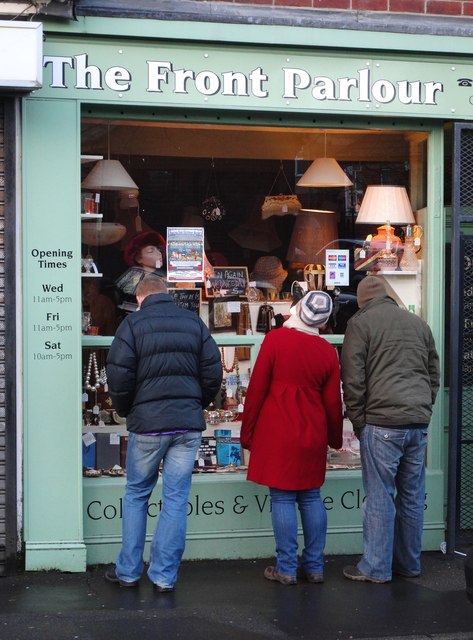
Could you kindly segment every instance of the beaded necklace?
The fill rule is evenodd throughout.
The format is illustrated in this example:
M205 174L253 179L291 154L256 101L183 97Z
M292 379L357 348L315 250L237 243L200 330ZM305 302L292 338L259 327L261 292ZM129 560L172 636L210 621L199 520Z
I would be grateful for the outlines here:
M237 365L238 361L236 350L235 351L232 365L229 369L226 365L224 351L224 347L221 347L221 358L223 370L227 373L232 373L235 369Z
M96 353L94 352L90 352L89 359L85 379L84 385L87 390L91 390L96 391L101 385ZM92 367L94 371L95 384L91 384Z

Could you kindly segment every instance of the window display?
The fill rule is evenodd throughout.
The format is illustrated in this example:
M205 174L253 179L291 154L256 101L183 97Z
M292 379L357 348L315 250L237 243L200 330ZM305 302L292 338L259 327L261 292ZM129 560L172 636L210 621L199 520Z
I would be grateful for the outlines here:
M168 289L176 302L200 314L221 346L224 378L219 396L205 412L207 426L196 462L196 473L245 470L248 453L239 449L238 434L251 367L264 334L281 326L293 305L308 290L326 290L333 299L333 311L324 335L335 344L342 344L347 321L357 310L356 287L366 273L378 273L397 302L420 316L422 309L423 230L426 222L425 199L427 134L405 130L357 130L336 128L330 129L330 146L338 177L321 179L316 159L326 155L327 129L288 127L277 128L134 121L102 121L84 118L82 124L82 155L90 160L82 163L82 331L85 337L93 336L95 348L83 348L84 475L126 473L126 424L109 404L103 373L107 349L120 321L137 308L134 292L138 282L147 273L156 273L168 281ZM169 273L170 261L183 258L167 246L168 231L183 229L203 229L205 250L200 276L181 281ZM345 421L343 450L328 453L327 468L358 468L360 454L349 423ZM131 184L100 182L92 172L110 148ZM372 193L381 194L384 200L373 202Z

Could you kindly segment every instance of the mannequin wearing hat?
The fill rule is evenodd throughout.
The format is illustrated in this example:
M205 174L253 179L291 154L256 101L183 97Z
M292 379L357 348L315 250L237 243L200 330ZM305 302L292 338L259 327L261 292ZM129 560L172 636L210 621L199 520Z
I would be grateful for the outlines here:
M165 278L166 276L166 271L164 267L166 256L166 244L164 238L157 232L152 230L140 233L134 236L127 244L124 249L124 258L129 267L116 281L115 285L121 293L123 297L122 303L119 307L129 311L136 310L137 306L135 299L135 294L136 288L141 280L147 275L152 274Z

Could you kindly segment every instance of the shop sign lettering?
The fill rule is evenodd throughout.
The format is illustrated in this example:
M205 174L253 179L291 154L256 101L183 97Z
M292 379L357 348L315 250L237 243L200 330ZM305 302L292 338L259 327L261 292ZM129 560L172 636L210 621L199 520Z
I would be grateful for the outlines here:
M271 514L271 501L269 495L254 494L249 496L237 495L227 499L212 500L203 498L198 493L188 501L188 509L187 514L189 518L203 518L219 516L229 513L238 516L251 516L267 514ZM98 499L92 500L87 504L86 513L89 520L96 522L121 519L123 508L123 499L119 498L116 502L108 502ZM338 509L345 511L360 511L366 498L360 489L344 491L337 500L330 496L326 496L323 500L326 510L331 511ZM162 499L149 502L147 513L149 518L157 518L162 510ZM426 493L424 509L427 509L427 495Z
M276 77L272 77L260 66L244 71L235 70L219 72L209 69L179 68L170 60L146 60L146 87L139 87L149 94L198 95L205 97L220 95L224 97L265 99L269 97L281 97L288 103L308 96L316 102L366 103L437 106L438 95L444 93L444 83L432 79L420 80L374 78L372 68L360 68L351 76L334 77L324 74L316 74L297 66L282 67ZM113 66L103 69L90 62L88 54L71 56L44 55L43 66L51 69L50 89L75 89L101 92L107 89L120 94L131 91L133 84L133 72L122 66Z

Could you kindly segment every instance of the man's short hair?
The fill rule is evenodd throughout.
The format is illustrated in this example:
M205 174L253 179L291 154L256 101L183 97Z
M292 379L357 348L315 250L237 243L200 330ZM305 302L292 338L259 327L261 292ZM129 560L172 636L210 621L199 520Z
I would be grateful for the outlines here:
M150 295L158 293L163 293L167 292L167 288L166 283L162 278L156 275L150 274L142 279L137 286L135 292L135 296L144 298Z

